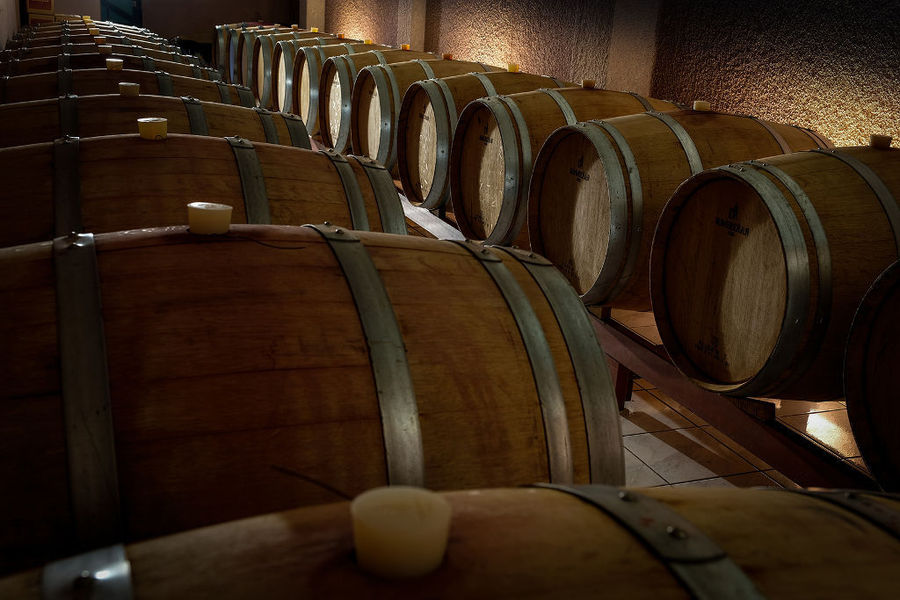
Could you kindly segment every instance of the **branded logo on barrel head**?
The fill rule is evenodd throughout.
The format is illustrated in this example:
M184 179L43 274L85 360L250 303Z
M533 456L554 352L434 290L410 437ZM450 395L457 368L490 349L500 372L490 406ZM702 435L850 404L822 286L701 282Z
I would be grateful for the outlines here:
M729 364L726 358L724 351L719 348L719 341L717 336L710 336L710 342L706 342L701 339L697 341L694 347L698 351L704 354L727 367Z
M736 233L746 237L750 232L750 228L742 225L738 222L739 214L739 209L738 205L735 205L728 209L728 213L727 220L716 216L715 221L716 226L724 228L728 231L728 235L733 237Z
M590 175L586 173L583 169L584 162L584 158L582 155L577 162L577 167L570 168L569 173L574 176L578 179L582 181L590 181Z
M479 137L479 140L486 144L490 144L494 141L488 135L488 126L484 124L482 133Z

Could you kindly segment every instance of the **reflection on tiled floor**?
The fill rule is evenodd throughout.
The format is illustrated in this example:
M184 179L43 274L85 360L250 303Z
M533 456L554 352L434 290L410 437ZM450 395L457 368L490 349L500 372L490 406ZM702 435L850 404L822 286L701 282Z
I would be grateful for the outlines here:
M724 487L797 487L794 483L760 459L643 380L638 380L635 384L631 400L620 416L625 450L626 484L634 487L673 486Z

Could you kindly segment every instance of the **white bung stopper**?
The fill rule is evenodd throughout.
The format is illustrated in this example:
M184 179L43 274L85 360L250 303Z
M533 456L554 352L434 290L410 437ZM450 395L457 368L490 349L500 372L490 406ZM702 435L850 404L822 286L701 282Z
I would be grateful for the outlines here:
M228 232L231 224L232 206L223 204L204 202L194 202L188 204L188 219L189 229L191 233L208 235L215 234L223 234Z

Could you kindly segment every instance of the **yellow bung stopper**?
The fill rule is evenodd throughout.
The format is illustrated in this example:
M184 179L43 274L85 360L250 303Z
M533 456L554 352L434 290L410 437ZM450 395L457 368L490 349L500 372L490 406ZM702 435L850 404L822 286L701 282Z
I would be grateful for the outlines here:
M190 233L207 235L216 234L224 234L228 232L231 224L232 206L223 204L204 202L194 202L188 204L188 222Z
M123 59L109 58L105 60L107 70L112 71L121 71L123 68Z
M141 138L151 140L162 140L167 138L167 119L158 117L146 117L137 119L139 133Z
M97 48L99 54L111 54L112 52L112 45L103 44L102 45L98 45Z
M374 43L372 39L365 39L363 44L370 45Z
M119 82L118 85L119 94L122 96L133 97L140 95L140 86L138 83L130 82Z
M596 80L584 79L586 80L582 80L582 88L587 89L591 89L595 88L596 84Z
M514 73L519 71L519 65L516 63L508 63L507 68L508 72L512 72Z
M401 50L410 50L410 44L406 43L407 44L401 44Z
M372 489L356 497L350 505L357 562L362 569L372 574L389 579L410 578L424 575L436 569L441 564L446 549L451 517L451 506L442 495L420 488L405 486L391 486Z
M442 56L443 60L453 60L453 54L451 53L443 53Z
M310 31L314 33L318 32L319 30L319 28L317 27L310 27Z
M293 30L297 30L299 29L299 25L297 24L291 24L291 29Z
M695 111L710 111L711 109L710 103L707 101L699 100L695 100L692 105L692 109Z
M88 22L92 20L91 16L84 15L83 17L82 15L82 19L84 22Z
M338 39L345 39L345 34L343 33L338 33L337 36Z
M876 134L872 134L870 137L870 147L878 149L890 149L892 141L892 136L888 135Z
M97 36L101 33L100 32L99 28L89 28L88 33L93 36Z

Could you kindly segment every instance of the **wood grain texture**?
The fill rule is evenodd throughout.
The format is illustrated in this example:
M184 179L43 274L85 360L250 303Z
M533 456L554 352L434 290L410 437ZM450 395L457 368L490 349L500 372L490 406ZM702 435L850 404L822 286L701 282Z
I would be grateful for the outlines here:
M69 62L72 69L85 69L106 68L106 58L115 58L123 60L123 69L129 69L144 70L144 63L141 57L130 54L120 54L104 55L91 53L93 54L77 54L70 57ZM51 57L28 59L6 63L0 63L0 74L14 76L35 73L55 73L59 66L59 60L57 56ZM167 59L154 60L154 70L161 70L170 74L189 77L193 77L194 71L191 65ZM201 79L210 79L209 71L201 70ZM170 57L175 59L175 54Z
M23 60L52 57L56 59L65 49L70 55L93 54L99 54L98 46L92 41L88 43L72 44L64 47L59 45L33 47L23 50L19 60ZM137 52L158 60L168 60L178 62L195 61L194 57L182 54L179 50L162 50L159 44L154 44L153 47L142 46L136 43L132 46L141 46L136 52L131 46L111 42L112 54L132 54Z
M541 598L595 598L599 588L620 598L687 599L688 593L661 562L610 516L570 495L543 489L489 489L444 493L452 508L450 535L443 563L432 573L410 580L390 581L367 574L356 565L348 502L271 514L127 546L137 598L247 598L354 598L471 598L494 597ZM764 597L774 599L840 597L869 598L889 597L897 584L896 562L900 559L898 540L860 517L821 500L790 493L759 490L654 488L637 490L690 520L737 564ZM40 598L40 571L36 570L0 581L0 593L15 598ZM887 510L899 510L897 501L884 500Z
M234 226L226 236L192 236L182 226L96 236L120 488L129 541L290 507L334 501L387 483L380 417L367 344L343 271L319 234L305 227ZM415 237L360 233L361 238L382 278L400 328L415 392L424 448L425 486L437 489L509 486L548 479L547 448L535 380L517 325L502 295L481 263L455 243ZM56 368L55 311L49 243L0 249L2 295L23 299L0 327L17 344L0 349L0 373L7 382L0 394L0 421L11 424L4 445L22 453L21 460L3 464L20 483L4 492L4 501L29 510L1 513L5 557L14 557L26 546L29 559L60 557L71 547L65 494L54 487L65 481ZM545 330L570 422L576 483L588 483L588 460L580 395L567 346L544 295L519 263L503 257ZM43 443L31 469L23 466L36 439ZM27 406L26 420L14 419Z
M233 223L245 223L246 216L240 178L233 152L226 139L175 134L162 141L143 140L135 134L84 139L79 143L81 204L85 231L102 232L186 223L186 203L194 201L218 202L233 206ZM260 143L253 143L261 165L273 223L298 225L328 221L347 227L351 225L344 187L331 161L319 152ZM8 246L50 239L53 234L53 143L0 149L0 172L10 185L9 192L0 197L0 245ZM362 193L370 228L377 231L382 229L374 191L361 165L354 159L349 160Z
M650 244L661 209L679 184L691 175L691 168L684 150L672 130L652 115L637 114L607 119L608 124L621 133L634 159L634 170L640 181L640 223L631 204L634 196L624 155L625 149L597 126L589 126L612 150L615 160L608 164L586 138L588 134L568 129L548 140L535 162L535 173L529 193L529 228L534 248L559 266L580 293L585 294L600 281L607 283L594 289L588 301L630 310L650 310L648 276ZM781 154L781 148L774 136L759 122L747 117L706 112L678 111L670 114L685 130L695 145L702 168L709 168L733 162ZM767 124L776 129L794 151L816 148L817 144L805 131L786 125ZM611 187L614 176L625 180L624 201ZM628 276L626 261L630 252L637 252L634 266ZM623 223L622 230L611 231L611 222Z
M540 90L509 95L510 99L521 113L527 131L520 131L513 114L507 106L491 109L487 99L474 100L462 111L455 135L450 162L450 182L451 196L461 231L472 239L487 239L494 243L508 244L516 240L527 247L528 232L524 226L528 192L528 177L535 159L544 142L554 130L567 124L563 112L551 96ZM571 107L577 121L603 119L645 111L643 105L628 93L577 87L557 90ZM508 123L516 139L504 139L484 134L484 127L491 127L500 119ZM506 203L517 216L502 232L496 228L500 209ZM649 98L655 110L671 110L676 107L671 103ZM505 144L516 154L516 160L503 160ZM508 180L519 184L507 191L495 184ZM479 138L480 134L493 141L489 143Z
M807 195L812 208L804 213L794 196L769 173L746 162L740 167L757 172L772 182L777 192L765 199L774 209L765 208L762 197L738 177L715 173L689 179L672 198L662 214L654 241L650 278L656 322L665 345L676 364L702 386L737 394L751 386L762 395L788 399L827 400L842 396L842 362L851 320L862 298L880 272L898 258L898 250L887 214L867 183L851 167L827 153L803 152L764 159L794 180ZM900 151L861 147L838 149L869 166L896 198L900 196L900 178L897 167ZM809 279L809 300L797 300L795 312L788 314L787 295ZM771 351L774 337L798 345L777 362ZM796 234L774 222L771 210L780 210L796 223ZM827 249L812 237L818 220ZM825 266L819 271L820 252ZM668 252L677 247L683 255Z
M406 92L397 120L398 131L406 134L398 136L397 145L399 175L405 193L414 204L421 204L427 197L449 196L449 160L439 173L436 156L439 149L449 157L452 138L436 139L435 134L437 119L443 123L449 133L455 129L459 114L471 101L488 95L484 85L478 77L468 73L440 78L449 91L453 102L452 115L445 104L433 105L420 82L413 82ZM544 88L558 88L557 82L550 77L517 72L493 71L481 74L491 82L497 94L513 94ZM443 182L440 190L432 191L431 187L436 177ZM423 137L434 141L422 145L419 140Z
M95 68L77 69L72 71L72 93L80 96L118 93L118 82L137 82L141 87L141 94L159 94L159 80L154 72L127 68L120 71L110 71L105 68ZM11 103L59 97L58 76L55 71L10 77L4 84L4 102ZM170 75L174 96L190 96L206 102L222 102L219 87L215 82L181 75ZM228 84L227 91L231 104L241 105L236 86Z
M323 38L333 38L338 41L332 34L322 34L315 32L294 30L289 32L279 33L271 33L257 36L253 44L250 72L250 87L264 108L273 108L272 98L273 86L272 77L275 65L277 41L292 40L304 45L315 45L320 44ZM270 65L270 71L266 72L265 64ZM347 40L347 42L358 42L361 40Z
M77 98L77 132L80 137L94 137L137 132L137 119L144 117L160 117L168 119L168 132L173 133L192 134L191 126L185 103L181 98L149 95L126 97L117 93L82 97ZM17 146L51 141L61 137L59 100L52 99L0 105L0 147ZM238 136L257 142L267 142L266 134L259 116L253 109L222 104L218 102L200 102L208 129L208 135L217 137ZM282 115L272 114L272 120L280 145L293 146L293 140Z

